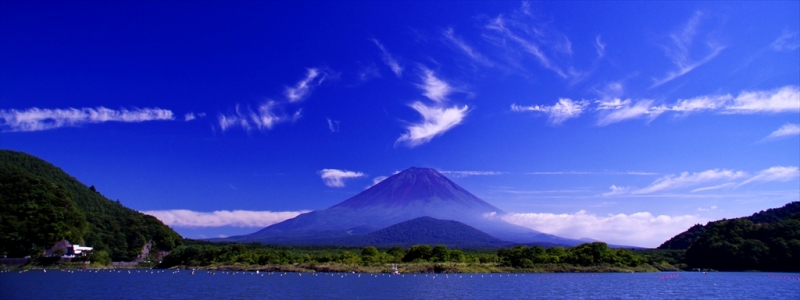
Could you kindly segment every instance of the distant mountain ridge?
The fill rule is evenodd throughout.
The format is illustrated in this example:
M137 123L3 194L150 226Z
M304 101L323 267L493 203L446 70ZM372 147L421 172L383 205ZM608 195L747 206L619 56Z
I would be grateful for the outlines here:
M448 221L457 221L474 228L499 240L514 243L540 243L570 245L579 245L582 241L545 234L504 221L501 217L505 212L470 193L434 169L413 167L393 175L362 192L342 202L323 210L312 211L267 227L251 234L220 239L226 241L256 241L264 243L317 245L328 245L341 242L340 238L365 235L399 223L422 217Z

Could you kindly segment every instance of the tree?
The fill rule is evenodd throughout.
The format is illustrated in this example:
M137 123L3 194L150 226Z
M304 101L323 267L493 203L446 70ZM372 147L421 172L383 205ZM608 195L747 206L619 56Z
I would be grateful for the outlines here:
M411 262L417 260L425 261L431 258L433 249L427 245L415 245L410 248L403 258L403 262Z
M446 246L444 245L437 245L432 249L431 254L431 260L435 262L445 262L450 260L450 252Z

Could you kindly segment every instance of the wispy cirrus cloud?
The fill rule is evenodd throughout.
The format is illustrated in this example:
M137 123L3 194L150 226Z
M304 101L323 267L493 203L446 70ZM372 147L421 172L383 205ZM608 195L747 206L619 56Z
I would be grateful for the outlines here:
M511 106L511 110L515 112L523 112L527 111L534 112L541 112L548 115L548 121L553 125L558 125L571 118L577 117L581 115L589 104L589 102L584 100L576 101L566 98L561 98L557 103L551 106L542 105L524 106L513 104Z
M713 190L717 190L727 188L734 187L736 184L732 182L727 182L729 183L725 183L717 185L707 187L697 188L690 191L693 193L707 191Z
M324 169L318 172L325 185L329 187L337 187L337 188L345 186L344 181L347 179L357 178L365 176L365 174L361 172L357 172L345 170L333 169Z
M785 31L769 46L775 51L792 51L800 48L800 36L797 32L793 32Z
M598 35L595 40L595 47L598 57L599 58L603 58L605 55L605 49L606 45L602 40L600 35Z
M334 133L339 131L339 127L340 121L334 120L329 119L331 118L326 118L328 125L329 130L333 133Z
M632 171L606 171L600 172L578 171L540 171L536 172L527 172L523 174L530 175L625 175L644 176L648 176L659 175L659 173L650 172Z
M392 71L397 77L401 77L403 72L404 68L398 61L395 57L390 54L383 44L376 39L371 39L382 52L382 58L384 62Z
M221 227L225 226L244 227L265 227L289 219L293 218L303 213L309 212L309 210L276 212L270 211L222 210L210 212L203 212L181 209L173 210L161 210L141 211L142 213L154 216L165 224L171 227L187 227L191 228L202 227Z
M588 237L609 243L624 245L650 247L656 247L666 240L696 224L709 221L694 215L679 215L675 216L663 215L655 215L649 212L639 212L631 214L612 214L600 216L581 210L571 214L537 213L511 213L502 217L504 221L546 233L575 239Z
M447 96L451 93L455 90L446 82L440 79L435 75L433 71L423 67L422 70L422 83L417 85L417 86L423 90L423 95L433 101L440 103L448 101Z
M533 55L543 67L552 71L562 78L567 78L567 74L559 66L552 62L548 55L542 50L539 44L531 40L524 38L516 33L506 25L507 21L502 15L500 15L487 24L485 28L495 31L500 34L503 38L508 39L516 43L521 47L523 51Z
M677 176L673 175L667 175L658 179L649 186L641 189L632 191L633 194L646 194L678 188L694 186L708 182L724 180L732 180L742 178L747 176L747 172L738 171L713 169L694 173L684 172Z
M447 83L440 79L429 69L422 67L423 71L421 75L422 83L417 85L423 90L423 95L435 102L432 106L420 101L413 102L410 107L417 111L422 117L421 121L415 123L411 123L406 127L407 132L403 134L396 140L395 145L402 144L410 147L414 147L428 142L435 137L443 134L454 127L460 124L467 115L469 111L467 105L459 106L460 105L444 106L447 101L447 96L455 90Z
M516 60L520 58L530 57L542 67L554 73L557 77L571 80L573 84L586 78L591 72L578 71L573 65L573 52L571 39L553 25L554 21L544 21L541 17L531 13L531 5L527 2L523 2L520 8L505 14L501 14L488 20L484 25L485 33L482 35L486 41L500 49L499 55L507 60L518 69L522 64ZM604 57L605 45L599 36L592 42L601 58Z
M684 26L669 35L671 45L663 47L666 55L678 69L668 72L667 75L659 79L653 79L654 83L651 87L657 87L684 75L715 58L726 47L718 44L712 40L708 39L700 43L703 46L695 46L695 38L699 29L703 13L698 11L694 13ZM696 59L698 53L702 53L702 58ZM698 48L703 50L698 52Z
M281 105L275 101L268 101L261 104L254 110L248 108L244 111L237 105L233 113L222 114L218 114L218 123L223 132L232 128L238 127L246 131L255 129L262 130L270 130L276 125L280 123L295 121L301 117L301 110L299 109L291 115L283 114Z
M735 96L730 94L705 95L684 99L679 99L673 103L663 103L657 106L655 100L649 99L633 99L607 98L588 101L584 100L578 101L562 98L555 104L551 106L544 105L522 106L515 104L511 105L511 111L533 111L547 113L550 117L550 123L559 124L567 119L577 117L588 111L594 111L597 115L597 126L604 126L631 119L646 118L651 121L666 113L687 115L692 113L711 112L721 114L771 114L800 112L800 86L785 86L768 90L744 91Z
M199 113L189 112L184 115L184 120L187 121L191 121L196 119L199 118L205 117L206 114L204 113Z
M794 166L776 166L760 171L754 175L748 172L722 169L713 169L700 172L684 172L677 175L673 174L662 176L646 187L637 189L632 187L619 187L612 185L608 193L603 194L603 196L614 196L630 194L633 195L643 195L659 193L666 191L692 188L691 193L730 188L737 188L749 184L759 182L786 182L800 177L800 170Z
M110 122L136 123L150 121L175 120L174 113L170 110L157 108L111 109L104 107L88 108L44 109L36 107L22 110L12 109L0 109L0 128L4 131L11 132L38 131L54 129L64 127L74 127L86 124L92 124Z
M446 41L460 50L474 61L486 66L492 66L493 64L491 61L473 47L468 44L462 39L456 36L454 32L453 28L449 28L443 31L443 35Z
M629 99L622 101L617 100L613 102L600 102L602 109L599 109L600 113L598 116L597 125L600 126L606 126L615 123L631 119L646 117L652 120L659 116L664 111L655 109L652 106L654 101L649 99L636 101L634 102Z
M327 78L327 74L319 69L315 68L308 68L307 71L306 77L302 79L293 86L291 87L285 87L284 95L285 95L289 102L298 102L304 100L311 92L314 88L320 84Z
M449 107L429 106L421 102L415 102L409 105L423 117L420 122L410 124L407 128L407 132L401 135L396 141L396 143L404 144L410 147L415 147L428 142L435 137L443 134L461 123L468 113L468 106L465 105L461 107L457 106Z
M800 88L797 86L785 86L780 88L771 90L751 91L746 91L742 92L736 97L731 99L723 108L722 113L729 114L743 114L766 113L800 112Z
M785 137L792 136L800 135L800 124L787 123L782 126L763 139L764 140L771 140Z
M796 167L775 166L761 171L759 173L737 185L737 187L740 186L756 182L770 182L775 181L782 182L786 182L799 177L800 175L800 170Z

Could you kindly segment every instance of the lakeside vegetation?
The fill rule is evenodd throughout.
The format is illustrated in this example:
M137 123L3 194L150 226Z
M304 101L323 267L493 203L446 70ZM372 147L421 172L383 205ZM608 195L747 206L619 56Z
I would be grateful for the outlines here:
M648 272L680 270L683 251L663 250L646 250L611 249L603 242L589 243L570 248L558 247L518 246L507 249L450 249L443 245L417 245L406 248L397 246L388 248L364 247L309 247L230 243L214 243L198 241L188 241L183 245L176 248L156 267L161 268L180 268L222 270L249 270L315 272L355 272L386 273L392 271L391 264L397 264L400 273L488 273L533 272Z

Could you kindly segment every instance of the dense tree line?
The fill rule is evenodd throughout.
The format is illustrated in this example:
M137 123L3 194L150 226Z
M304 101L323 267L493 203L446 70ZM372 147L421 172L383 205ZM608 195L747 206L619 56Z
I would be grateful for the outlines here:
M775 223L791 217L794 213L800 212L800 201L798 201L789 203L782 207L763 210L747 217L739 218L749 220L754 223L764 224L767 223ZM679 234L660 245L657 249L687 249L705 232L707 227L714 223L725 221L725 218L722 221L710 222L706 225L697 224L693 226L686 231Z
M115 261L129 261L134 259L139 253L144 244L152 239L156 248L162 250L169 250L181 244L183 239L173 230L165 225L155 218L130 209L123 206L117 201L110 200L102 195L95 188L91 189L59 168L38 158L24 153L6 150L0 150L0 161L6 166L15 166L44 181L58 189L65 191L65 197L71 197L75 205L83 215L87 226L81 235L70 235L70 242L94 246L96 250L105 252ZM48 231L46 227L37 226L30 229L37 231ZM3 193L3 203L7 197L14 197L13 192ZM22 234L18 232L7 232L11 234ZM0 184L5 184L4 180Z
M21 257L40 253L60 240L65 239L80 241L86 232L87 224L84 215L76 206L69 191L46 180L11 164L0 162L0 253L12 257Z
M557 264L561 263L579 266L588 266L605 265L625 267L635 267L648 262L647 258L630 250L621 248L616 249L612 249L606 244L602 242L594 242L579 245L571 248L557 247L551 247L546 249L540 246L529 247L525 246L518 246L508 249L499 249L498 256L503 265L519 268L532 268L539 264Z
M759 212L747 217L710 222L705 225L696 225L662 244L658 249L686 249L685 260L688 268L727 270L753 270L796 271L800 270L800 202L792 202L780 208L774 208Z
M263 245L258 243L244 244L214 243L191 241L174 249L161 263L160 267L184 266L197 267L220 265L278 265L334 263L352 265L381 265L390 263L449 262L497 262L497 257L493 254L493 250L469 250L449 249L443 245L432 246L426 245L415 245L407 249L399 246L381 249L371 246L362 248L350 247L300 247Z
M612 249L602 242L582 244L571 248L557 247L550 248L519 246L508 249L491 250L487 249L450 249L443 245L416 245L406 248L398 246L387 248L379 248L368 246L363 248L347 247L322 247L274 246L255 243L248 244L216 243L193 241L188 241L183 245L175 248L162 262L158 267L167 268L176 266L199 267L223 266L288 265L338 264L356 266L379 266L393 263L450 265L450 263L484 264L512 268L530 269L546 265L556 265L584 267L591 266L609 266L624 269L648 264L659 269L676 269L673 265L681 263L683 251L664 251L650 250L646 252L624 249Z
M707 268L721 270L753 270L776 271L800 271L800 212L796 212L791 218L772 223L757 223L745 218L728 220L712 223L706 226L706 230L686 251L686 261L690 268Z

